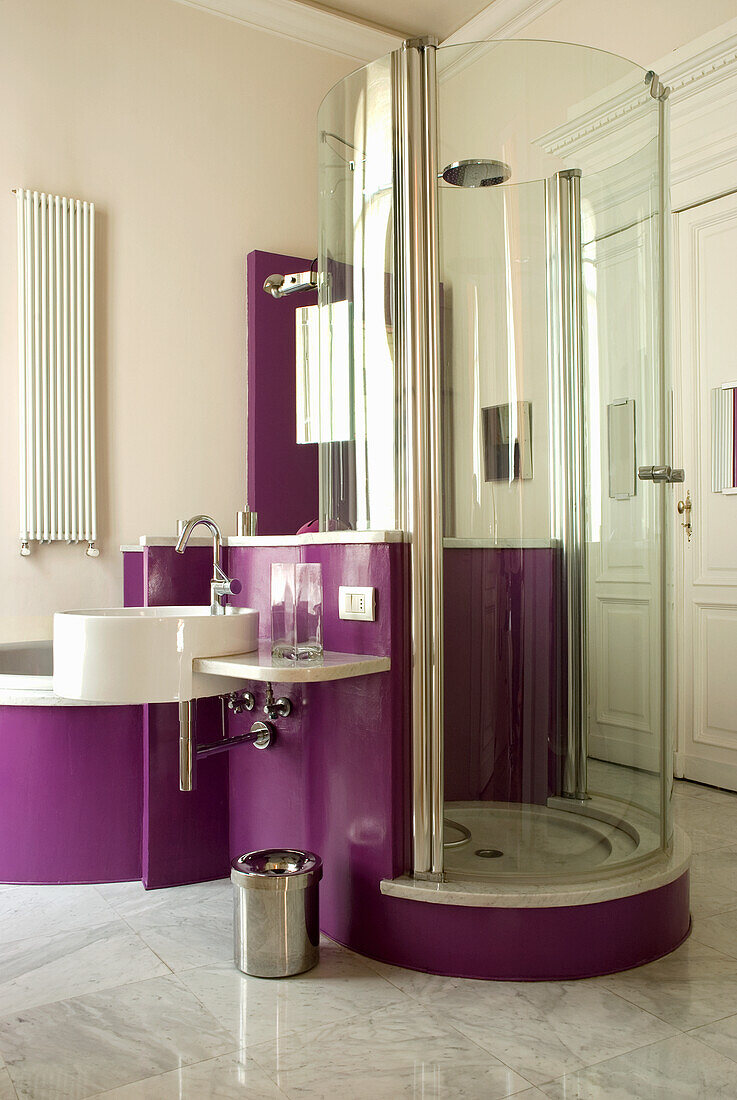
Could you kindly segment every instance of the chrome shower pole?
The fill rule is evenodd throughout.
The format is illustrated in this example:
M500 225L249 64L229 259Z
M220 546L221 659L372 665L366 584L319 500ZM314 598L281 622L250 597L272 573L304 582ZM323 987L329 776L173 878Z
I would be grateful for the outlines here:
M436 39L408 39L394 55L395 141L395 182L398 364L402 381L406 470L401 471L397 485L403 489L402 526L411 536L412 736L413 774L413 869L416 877L441 879L443 871L443 563L438 215L437 210L437 128Z
M569 169L555 174L547 184L548 258L551 279L550 296L551 332L557 368L555 374L556 399L551 405L561 429L557 450L558 491L555 510L557 534L561 544L566 608L567 696L566 744L563 770L562 793L565 797L581 800L587 799L588 703L586 654L587 650L585 482L584 359L580 169Z

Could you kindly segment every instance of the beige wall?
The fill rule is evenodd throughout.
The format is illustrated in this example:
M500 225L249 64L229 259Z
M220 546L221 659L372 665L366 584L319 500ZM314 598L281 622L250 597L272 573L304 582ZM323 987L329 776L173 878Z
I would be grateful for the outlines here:
M515 37L548 39L578 43L617 53L647 68L672 51L720 26L737 15L735 0L561 0L555 6L521 30Z
M254 248L310 255L316 252L316 111L326 90L356 65L349 60L202 13L170 0L3 0L0 4L0 350L3 387L0 410L0 639L47 628L47 616L57 608L120 604L122 569L119 543L137 541L139 533L174 533L177 518L206 510L231 533L244 494L245 344L245 255ZM80 546L35 546L29 559L18 554L17 330L15 205L9 190L18 185L95 201L98 213L98 419L100 558L88 559Z

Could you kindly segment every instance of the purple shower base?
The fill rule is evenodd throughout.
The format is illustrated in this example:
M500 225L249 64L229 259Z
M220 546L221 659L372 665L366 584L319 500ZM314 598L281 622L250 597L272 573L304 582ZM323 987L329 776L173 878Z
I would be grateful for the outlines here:
M683 942L690 932L689 903L689 872L653 891L605 902L579 906L550 908L481 908L425 903L387 896L375 916L381 934L368 937L364 947L332 936L352 949L386 963L444 976L505 981L548 981L586 978L631 969L666 955Z

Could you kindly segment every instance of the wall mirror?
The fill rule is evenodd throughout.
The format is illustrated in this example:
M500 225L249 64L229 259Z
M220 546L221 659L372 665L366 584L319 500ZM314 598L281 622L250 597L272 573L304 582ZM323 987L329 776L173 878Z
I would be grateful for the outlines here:
M354 438L351 366L353 360L352 349L353 327L351 301L340 301L325 307L314 305L295 309L296 339L296 426L298 443L324 443L346 441ZM321 379L321 370L330 376Z
M737 419L737 380L712 389L712 491L716 493L737 494L737 441L735 433L735 423Z
M635 401L631 399L619 399L610 403L607 407L608 452L609 498L619 500L632 498L636 492L636 470Z
M532 479L532 442L531 401L522 401L482 408L482 427L484 454L484 475L486 481L526 479Z

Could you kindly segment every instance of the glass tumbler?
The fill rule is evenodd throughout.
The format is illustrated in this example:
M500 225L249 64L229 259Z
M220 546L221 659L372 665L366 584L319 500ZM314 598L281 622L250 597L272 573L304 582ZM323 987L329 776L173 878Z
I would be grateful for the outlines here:
M271 610L272 656L278 660L307 662L321 658L323 653L322 632L322 568L320 564L286 563L272 563L271 568Z

